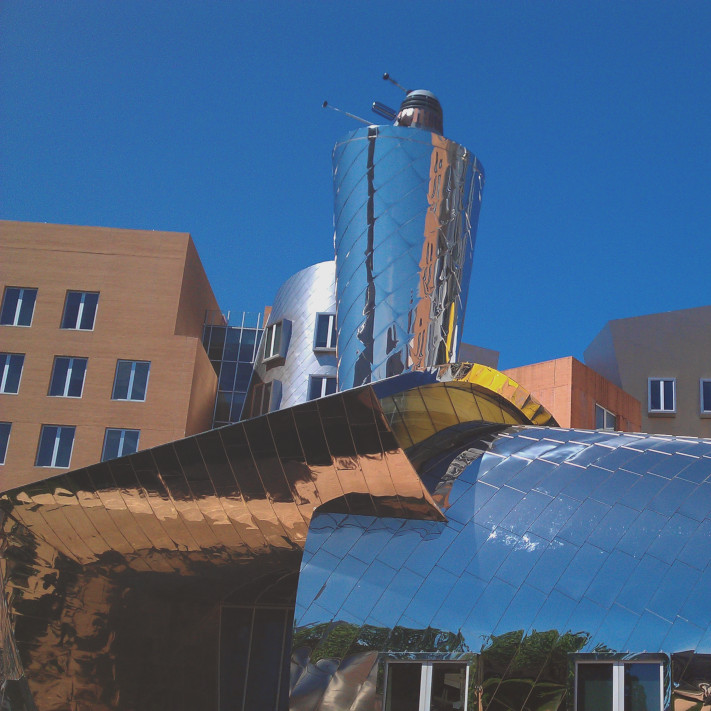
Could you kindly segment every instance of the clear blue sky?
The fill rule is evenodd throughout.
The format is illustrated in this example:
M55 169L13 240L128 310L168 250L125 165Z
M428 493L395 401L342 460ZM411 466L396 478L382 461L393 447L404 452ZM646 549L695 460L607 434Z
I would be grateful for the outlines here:
M402 94L380 79L385 70L410 88L429 88L439 97L445 112L445 135L475 151L487 172L464 335L465 340L501 351L502 368L581 353L608 319L707 304L711 219L711 4L705 0L628 2L621 0L418 2L290 2L134 0L4 0L0 5L0 216L7 219L191 232L223 310L260 310L290 273L333 256L330 153L334 142L357 124L320 106L324 100L378 122L368 109L373 99L397 106Z

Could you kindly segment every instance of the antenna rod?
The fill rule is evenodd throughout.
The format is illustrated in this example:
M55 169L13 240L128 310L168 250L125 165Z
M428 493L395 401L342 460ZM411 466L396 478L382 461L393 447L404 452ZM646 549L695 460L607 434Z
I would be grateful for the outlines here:
M390 82L399 88L407 94L411 93L388 74L387 72L383 74L383 79Z
M329 108L335 111L342 113L351 118L359 121L367 125L371 125L372 122L348 112L331 105L326 101L324 101L322 106L325 108Z

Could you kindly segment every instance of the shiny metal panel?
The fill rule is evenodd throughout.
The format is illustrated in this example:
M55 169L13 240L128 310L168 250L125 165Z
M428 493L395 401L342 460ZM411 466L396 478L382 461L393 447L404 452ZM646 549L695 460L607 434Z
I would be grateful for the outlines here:
M418 370L455 360L464 317L484 176L482 166L469 150L433 132L401 126L372 126L354 131L336 145L333 153L339 389L346 389L411 370Z
M470 686L469 710L570 709L575 655L595 653L594 660L635 659L662 661L667 709L699 709L711 700L709 664L711 657L711 522L704 502L693 517L681 511L687 502L697 499L710 482L694 480L700 458L711 459L711 442L695 440L691 451L688 439L516 426L484 439L473 439L470 459L458 447L449 451L451 481L448 497L439 501L448 521L384 521L369 517L319 513L313 518L304 555L315 557L325 550L337 551L332 567L320 566L318 579L311 584L312 568L302 567L297 596L293 653L300 663L292 684L292 708L342 710L341 700L359 698L360 709L382 709L386 661L393 659L466 659L477 682ZM367 687L345 680L340 671L367 654L368 677L377 681ZM657 474L661 455L678 463L665 466L666 478ZM328 613L321 604L319 590L329 589ZM594 455L584 466L577 464L585 450ZM644 481L663 480L662 488L643 486ZM426 384L414 401L425 402ZM309 680L308 700L301 691ZM669 498L658 498L666 486ZM439 393L436 407L444 411ZM633 500L635 487L642 499Z

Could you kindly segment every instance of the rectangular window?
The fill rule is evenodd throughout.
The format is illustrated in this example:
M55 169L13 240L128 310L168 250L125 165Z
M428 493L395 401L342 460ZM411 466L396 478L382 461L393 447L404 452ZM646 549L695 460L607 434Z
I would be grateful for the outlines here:
M75 427L70 426L42 425L40 439L36 461L36 466L43 467L55 467L68 468L70 462L75 432Z
M0 393L9 394L16 394L18 393L24 362L24 354L0 353Z
M700 379L700 408L701 414L711 414L711 379Z
M676 383L676 378L648 378L648 411L651 413L674 413L676 410L675 387Z
M37 292L37 288L7 287L3 296L2 307L0 311L0 325L23 326L29 327L32 321Z
M140 361L118 360L112 395L112 399L117 400L142 401L146 400L146 392L150 366L150 362L146 361Z
M311 375L309 381L309 386L308 399L313 400L336 392L336 377L332 376L323 376Z
M64 311L61 324L61 329L86 330L93 330L94 326L99 293L95 292L67 291Z
M614 662L577 662L576 667L575 711L662 711L663 695L663 666L658 662L616 661Z
M387 667L386 694L385 707L386 711L429 711L433 709L444 711L453 711L467 708L468 665L463 663L441 662L410 662L390 662Z
M126 455L134 453L138 450L138 446L140 430L108 428L106 429L101 461L105 461Z
M0 465L3 465L5 462L11 429L11 423L7 422L0 422Z
M272 382L268 382L266 383L259 383L254 386L251 399L250 413L250 417L256 417L268 413L270 409L272 389Z
M87 358L60 357L55 357L52 375L48 395L60 397L73 397L80 398L82 395L83 387L87 364Z
M314 344L314 350L335 350L336 346L336 321L335 314L331 313L321 313L317 315Z
M602 406L595 404L595 428L605 430L615 430L617 426L616 415Z
M267 360L271 358L275 358L281 355L282 322L278 322L266 328L264 334L264 340L265 344L263 360Z

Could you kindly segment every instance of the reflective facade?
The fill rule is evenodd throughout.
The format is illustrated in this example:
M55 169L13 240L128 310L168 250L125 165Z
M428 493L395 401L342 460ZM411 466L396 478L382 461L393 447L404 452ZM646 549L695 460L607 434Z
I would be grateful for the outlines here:
M336 377L336 359L335 342L330 349L317 347L316 338L317 319L319 314L335 314L335 262L329 261L317 264L297 272L284 283L277 292L265 329L281 324L279 331L280 344L275 353L265 353L266 340L262 341L257 352L257 359L247 400L249 409L245 409L243 417L247 417L262 413L251 405L265 384L271 383L270 389L269 406L265 411L289 407L308 400L310 377Z
M336 144L333 154L337 309L338 313L338 389L345 389L411 370L422 369L455 360L463 321L484 177L482 165L467 148L428 130L403 126L372 126L354 131Z

